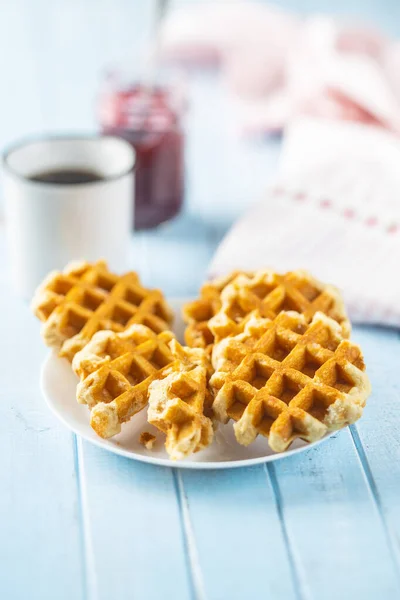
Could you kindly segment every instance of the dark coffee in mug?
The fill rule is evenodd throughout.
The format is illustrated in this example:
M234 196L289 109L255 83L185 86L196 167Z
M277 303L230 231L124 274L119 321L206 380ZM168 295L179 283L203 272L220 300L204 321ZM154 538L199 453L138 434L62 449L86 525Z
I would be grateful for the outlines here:
M72 185L75 184L92 183L101 181L105 178L100 174L93 170L84 170L71 168L69 169L61 169L45 171L35 174L29 177L30 181L35 181L43 183Z

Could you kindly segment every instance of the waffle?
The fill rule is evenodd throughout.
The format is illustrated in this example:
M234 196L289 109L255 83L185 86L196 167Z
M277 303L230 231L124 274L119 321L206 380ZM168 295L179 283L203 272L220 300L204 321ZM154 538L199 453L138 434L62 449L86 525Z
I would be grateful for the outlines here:
M81 380L85 379L89 374L97 370L103 365L110 362L128 352L132 351L145 342L152 340L157 340L157 334L149 328L143 325L132 324L124 331L117 334L112 331L101 331L97 332L81 351L74 356L72 363L72 368ZM163 340L168 341L173 338L173 334L166 332L162 337Z
M304 314L309 323L316 312L321 311L338 322L341 326L343 337L349 337L351 329L340 293L335 287L321 283L315 279L307 271L299 270L280 275L271 270L257 272L251 275L241 274L232 280L221 292L221 309L208 321L208 327L216 343L227 336L236 335L244 329L247 320L252 316L272 319L282 311L294 311Z
M150 432L144 431L140 434L139 441L139 443L144 446L147 450L152 450L156 441L156 437L152 434Z
M79 403L88 405L91 410L91 425L98 435L106 439L120 432L122 423L127 421L147 405L149 386L154 380L163 376L162 373L175 359L168 345L173 337L172 332L165 331L157 335L149 329L147 333L147 340L137 345L137 326L133 325L125 332L119 333L102 331L95 334L91 341L75 358L73 368L83 376L90 372L77 386L77 399ZM114 348L117 353L115 359L112 353ZM111 354L106 353L111 349Z
M240 271L235 271L228 276L210 281L203 285L201 289L199 298L189 303L185 304L182 310L183 318L187 326L185 332L185 342L190 347L194 347L207 348L214 343L214 336L208 326L209 320L221 309L221 301L220 296L223 289L239 275Z
M69 264L63 272L53 271L38 289L32 302L33 313L43 322L42 335L46 344L58 350L60 354L71 361L76 353L81 350L98 330L108 330L120 332L133 323L145 325L157 333L169 329L172 319L172 313L160 291L146 289L141 286L137 274L131 272L120 276L110 273L105 262L101 261L92 264L86 262Z
M251 315L246 319L243 332L234 336L230 336L215 344L212 349L211 360L214 371L232 372L238 365L238 360L244 358L247 354L251 350L273 322L271 319L258 317L256 313Z
M149 398L148 421L166 434L165 447L172 460L179 460L210 445L213 439L213 431L212 420L206 415L211 413L212 397L208 389L208 380L209 372L206 354L203 349L184 349L174 339L170 344L177 361L170 367L171 373L163 379L152 381L149 390Z
M227 362L234 370L216 370L210 382L216 393L213 408L216 418L224 423L231 419L235 421L234 429L237 441L244 446L252 443L259 434L268 437L270 448L276 452L285 451L297 437L309 442L319 440L329 431L338 429L357 420L360 416L370 391L370 386L360 348L355 344L342 337L342 330L338 323L321 312L316 313L309 325L305 315L291 311L281 313L265 327L265 333L252 344L247 339L241 348L242 341L228 338L224 345Z

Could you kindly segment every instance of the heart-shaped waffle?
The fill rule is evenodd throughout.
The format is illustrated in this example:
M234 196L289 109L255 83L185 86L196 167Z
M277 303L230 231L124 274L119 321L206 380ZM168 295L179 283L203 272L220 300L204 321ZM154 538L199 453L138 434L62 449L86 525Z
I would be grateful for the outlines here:
M76 355L73 364L74 369L84 377L77 386L77 399L79 403L88 405L91 410L91 425L98 435L104 438L109 438L120 432L122 423L127 421L147 405L149 385L156 379L169 373L165 370L175 359L168 345L173 338L173 333L167 331L157 334L148 329L147 336L142 332L138 333L146 340L139 343L137 326L133 325L125 332L119 333L102 331L95 334L92 339L81 352Z
M72 361L75 354L83 348L96 332L102 330L123 331L132 324L143 324L157 333L169 329L174 315L159 290L149 290L141 286L137 274L132 272L120 276L110 272L105 262L100 261L93 264L85 263L70 263L63 272L55 271L48 276L36 292L32 302L32 308L36 316L43 322L42 337L48 346L58 349L61 355Z
M233 337L223 341L227 370L216 370L210 382L216 393L213 408L216 418L224 423L231 419L236 422L234 426L237 442L247 446L260 434L268 437L270 447L277 452L285 451L297 437L312 443L324 436L327 431L338 429L357 420L360 416L370 391L370 386L359 346L343 338L341 327L337 322L322 313L316 313L310 324L304 315L292 311L281 313L268 323L264 321L265 332L250 344L251 335L246 339Z
M143 325L133 325L123 332L101 331L96 333L88 344L73 359L73 369L82 378L77 387L77 401L91 408L91 427L103 438L112 437L121 431L121 425L146 406L150 395L149 422L167 434L166 448L172 458L177 459L197 451L209 445L214 437L210 418L212 398L208 388L210 365L205 350L196 348L183 348L174 338L172 332L155 333Z

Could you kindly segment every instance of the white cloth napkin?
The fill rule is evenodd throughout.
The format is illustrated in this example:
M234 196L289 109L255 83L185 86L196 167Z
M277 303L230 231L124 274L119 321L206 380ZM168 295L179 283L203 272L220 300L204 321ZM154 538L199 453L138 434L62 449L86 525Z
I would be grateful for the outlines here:
M351 319L356 322L377 323L400 327L400 142L397 137L379 128L351 123L303 118L291 126L285 137L277 185L267 191L263 201L236 223L222 242L211 264L209 272L211 276L222 274L234 269L253 269L271 267L278 271L306 268L317 277L342 289Z

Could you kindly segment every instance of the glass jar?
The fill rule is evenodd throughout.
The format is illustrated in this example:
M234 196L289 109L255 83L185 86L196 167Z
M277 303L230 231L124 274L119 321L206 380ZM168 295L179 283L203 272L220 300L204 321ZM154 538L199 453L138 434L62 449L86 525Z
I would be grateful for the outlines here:
M99 99L99 119L102 133L120 136L129 142L135 149L136 155L134 202L134 229L144 229L154 227L176 215L182 207L184 192L184 142L183 119L184 106L181 87L176 84L167 84L158 77L157 83L148 84L143 80L136 80L129 76L129 71L113 70L106 75Z

